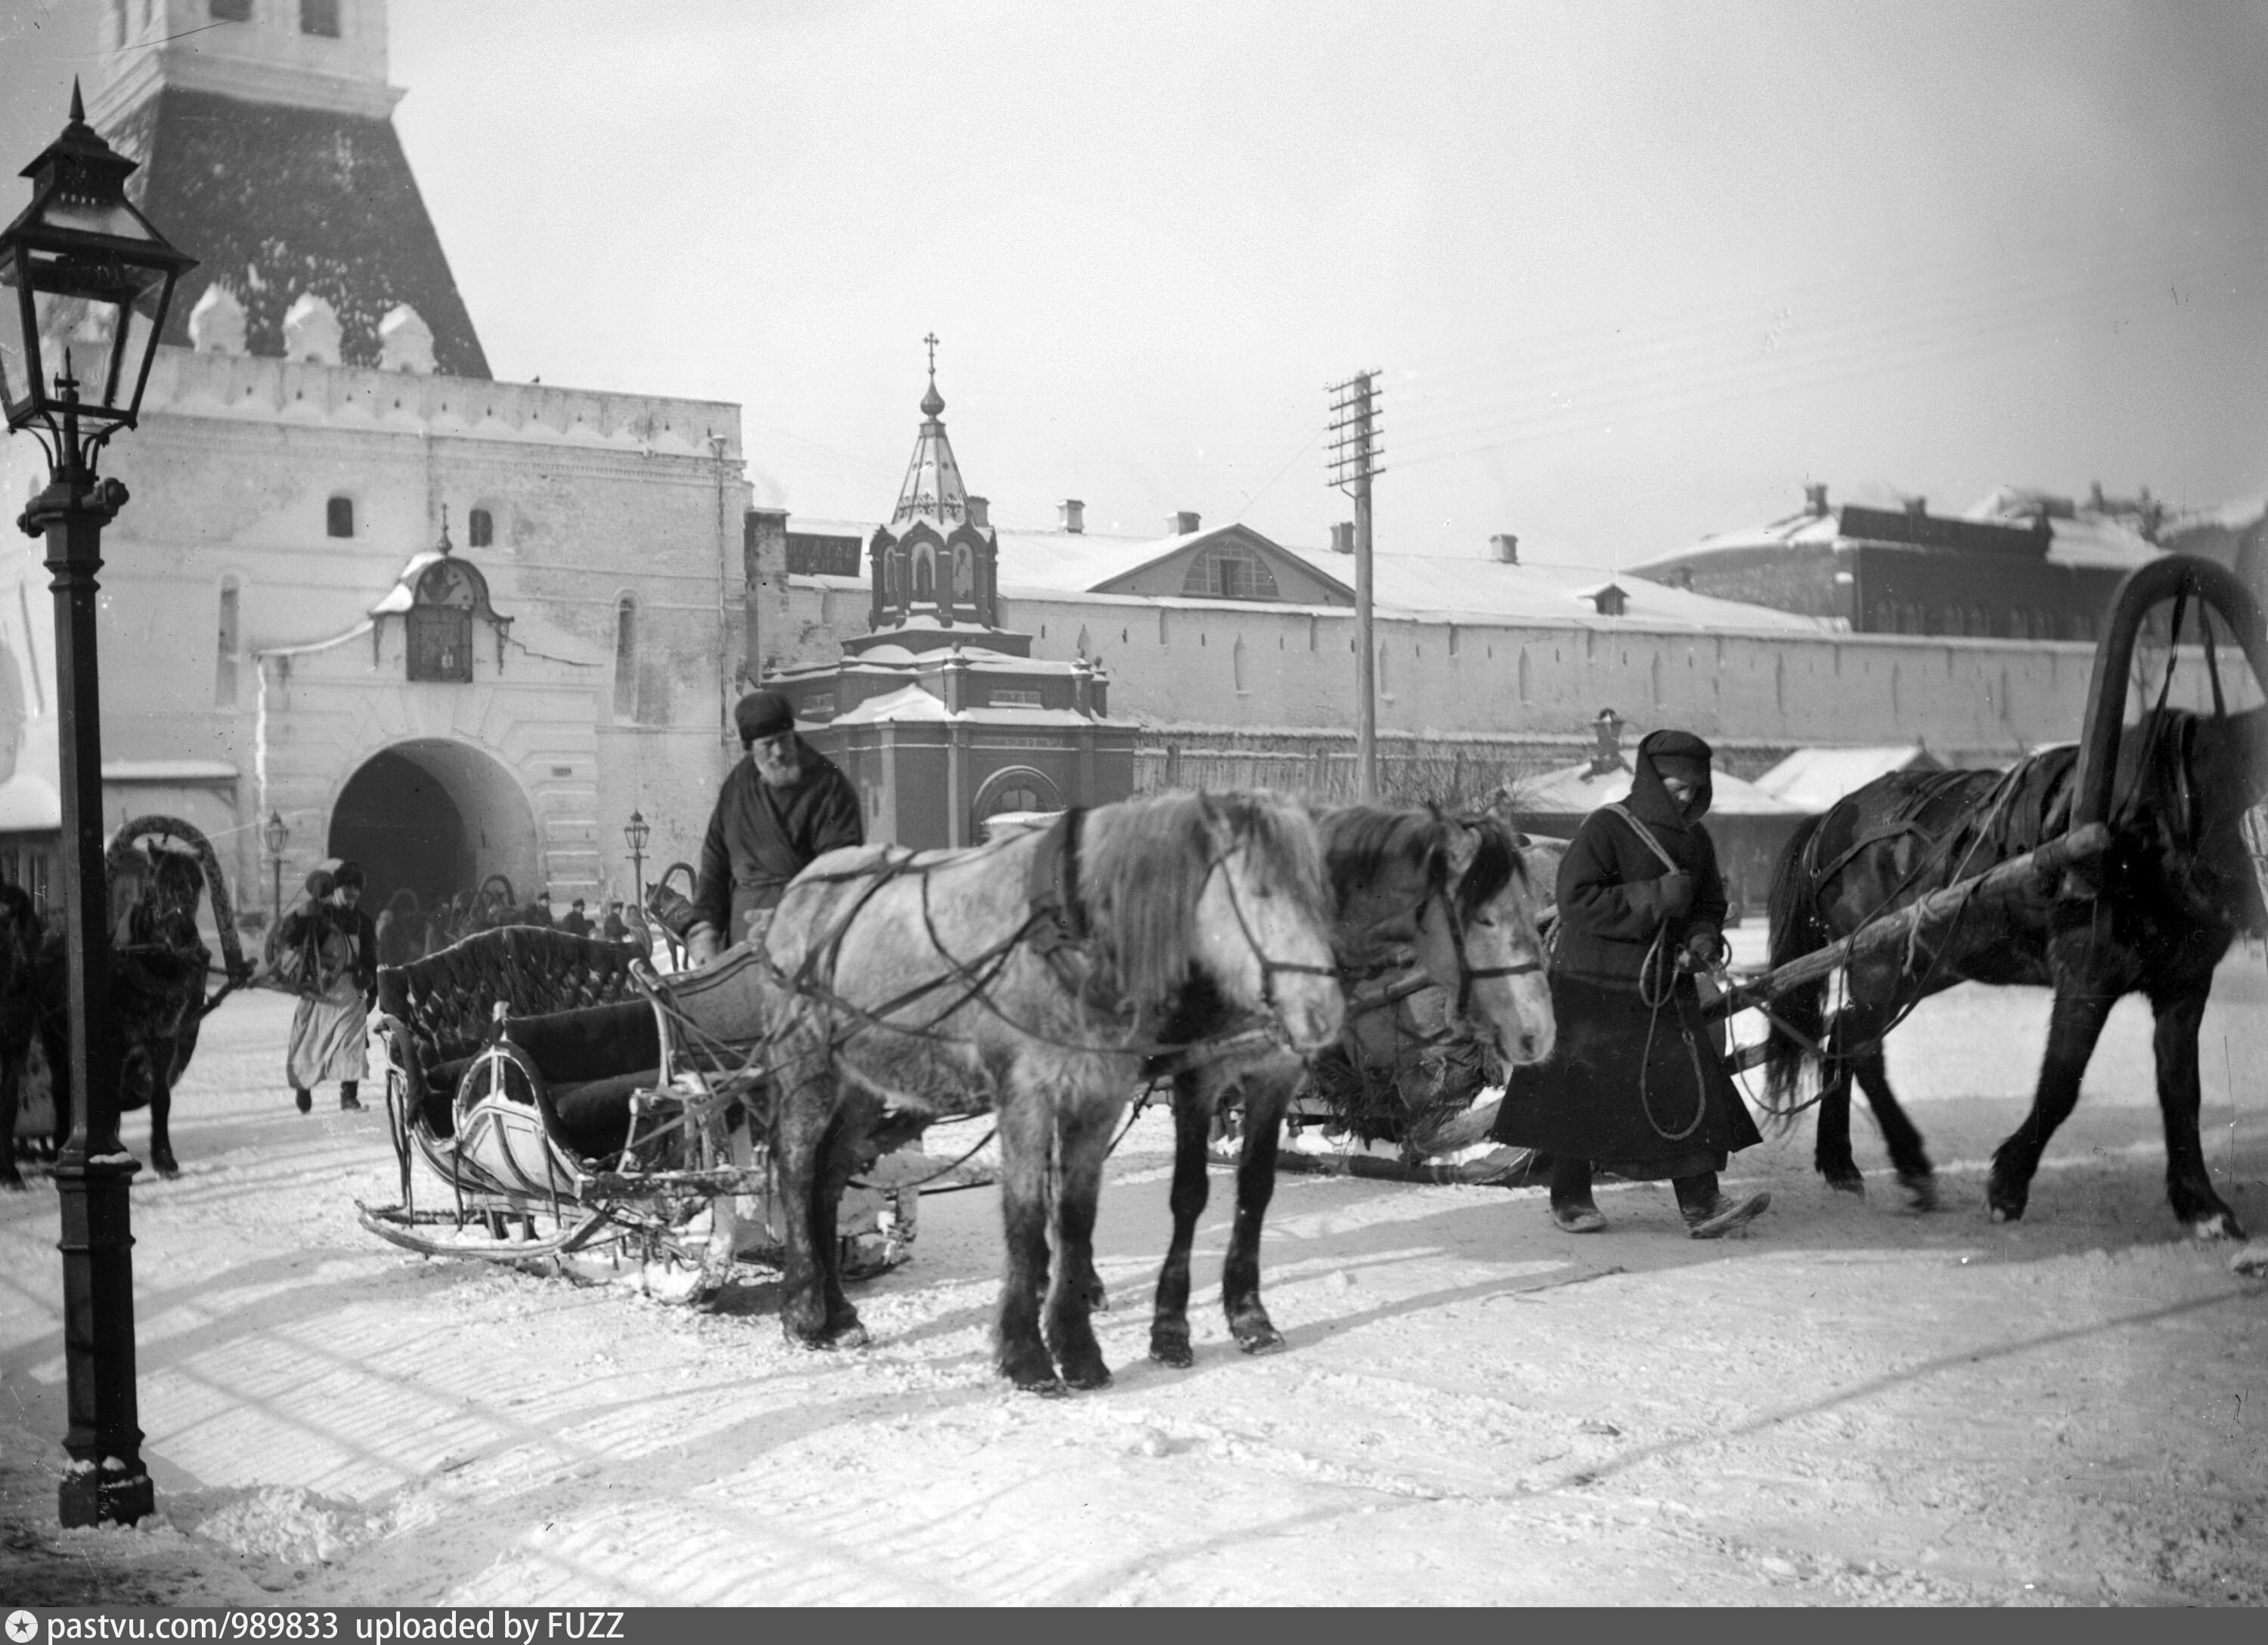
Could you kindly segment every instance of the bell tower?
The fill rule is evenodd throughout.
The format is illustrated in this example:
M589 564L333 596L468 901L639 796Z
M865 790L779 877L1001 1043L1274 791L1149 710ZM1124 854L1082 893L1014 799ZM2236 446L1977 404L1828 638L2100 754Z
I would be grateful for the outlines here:
M390 119L403 90L388 84L387 0L103 0L102 55L90 79L90 120L120 151L142 163L129 191L157 220L178 225L200 265L176 292L164 341L369 367L414 358L412 368L485 380L490 370ZM385 345L406 331L431 335L431 353ZM225 324L194 324L200 304L226 308Z
M929 350L929 382L919 408L924 417L891 520L876 532L869 545L873 631L892 631L895 643L916 646L918 632L949 633L958 626L970 642L999 648L1005 638L997 629L997 538L984 498L968 494L941 417L946 403L935 383L936 338L933 334L923 339ZM991 631L990 638L965 633L969 629Z

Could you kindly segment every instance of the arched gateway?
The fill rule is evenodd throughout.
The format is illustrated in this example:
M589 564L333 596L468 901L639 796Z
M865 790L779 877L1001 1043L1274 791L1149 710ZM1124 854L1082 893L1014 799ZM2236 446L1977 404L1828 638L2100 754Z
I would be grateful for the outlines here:
M378 752L357 769L341 790L328 824L328 852L361 863L368 879L364 903L375 912L401 888L415 891L421 907L479 885L490 874L504 874L524 901L541 889L543 868L534 811L514 775L496 759L470 745L441 737L401 741Z

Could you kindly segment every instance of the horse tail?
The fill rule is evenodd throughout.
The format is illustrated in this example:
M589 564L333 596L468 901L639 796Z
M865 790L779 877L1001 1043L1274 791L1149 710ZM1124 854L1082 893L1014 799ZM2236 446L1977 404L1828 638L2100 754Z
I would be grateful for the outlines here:
M1792 834L1776 863L1769 896L1769 965L1774 970L1824 947L1833 937L1818 907L1808 860L1813 842L1826 820L1827 813L1805 819ZM1824 1029L1823 1001L1827 981L1823 977L1782 992L1772 1000L1765 1066L1768 1103L1777 1114L1792 1110L1805 1065L1817 1065L1816 1050Z

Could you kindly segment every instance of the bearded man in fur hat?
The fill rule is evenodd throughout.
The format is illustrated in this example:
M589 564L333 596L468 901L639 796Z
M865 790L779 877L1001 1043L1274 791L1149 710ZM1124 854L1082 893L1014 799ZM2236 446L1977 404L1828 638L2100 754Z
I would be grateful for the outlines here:
M734 717L747 757L727 775L706 832L695 896L696 919L685 934L689 959L703 965L726 948L760 940L790 880L824 852L863 844L863 816L857 789L839 770L796 734L791 703L777 692L759 690L740 698Z
M1770 1205L1764 1192L1736 1201L1720 1193L1718 1177L1731 1154L1762 1140L1702 1019L1695 975L1723 963L1727 900L1712 842L1700 822L1712 800L1710 745L1685 731L1656 730L1638 744L1631 794L1587 817L1561 863L1557 882L1558 928L1550 980L1558 1033L1551 1059L1513 1072L1492 1136L1551 1155L1551 1217L1563 1231L1588 1234L1607 1226L1592 1194L1594 1168L1632 1180L1671 1180L1690 1236L1712 1239L1751 1220Z

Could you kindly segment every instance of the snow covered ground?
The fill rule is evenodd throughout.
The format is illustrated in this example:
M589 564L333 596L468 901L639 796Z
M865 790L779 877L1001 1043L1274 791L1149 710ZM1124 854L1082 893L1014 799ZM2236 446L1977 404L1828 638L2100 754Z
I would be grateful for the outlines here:
M926 1200L915 1262L857 1293L875 1346L840 1356L793 1351L781 1340L770 1276L751 1268L712 1315L471 1263L423 1261L364 1235L351 1202L398 1198L381 1115L295 1114L278 1073L289 1001L240 995L211 1021L175 1110L181 1177L135 1189L141 1415L161 1512L143 1529L63 1532L54 1521L63 1394L53 1189L0 1199L0 1592L12 1602L393 1604L1823 1602L2268 1602L2268 1284L2230 1272L2228 1250L2189 1245L2166 1208L2146 1011L2123 1004L2021 1225L1993 1226L1981 1209L1984 1161L2023 1110L2045 1029L2043 995L1964 989L1926 1005L1891 1043L1891 1067L1941 1164L1948 1209L1906 1215L1864 1121L1859 1158L1880 1184L1865 1202L1827 1193L1810 1172L1808 1127L1738 1158L1735 1185L1770 1185L1776 1203L1745 1239L1685 1241L1666 1187L1606 1188L1607 1234L1567 1237L1548 1224L1540 1192L1286 1177L1267 1234L1268 1295L1288 1350L1258 1360L1234 1352L1210 1286L1197 1297L1197 1367L1174 1373L1145 1359L1148 1292L1165 1236L1168 1121L1145 1114L1115 1157L1097 1237L1114 1387L1057 1401L1013 1395L990 1376L986 1345L998 1243L991 1190ZM2268 1227L2268 968L2250 948L2230 959L2203 1034L2208 1154L2222 1191L2257 1233ZM1199 1280L1217 1280L1230 1183L1219 1171L1198 1245Z

